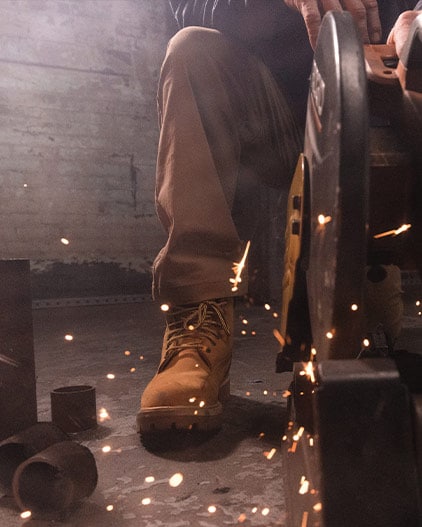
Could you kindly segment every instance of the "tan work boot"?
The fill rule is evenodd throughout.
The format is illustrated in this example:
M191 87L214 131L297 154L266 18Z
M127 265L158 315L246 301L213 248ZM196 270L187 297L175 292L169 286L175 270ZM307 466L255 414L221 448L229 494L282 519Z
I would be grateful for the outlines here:
M231 361L233 337L233 298L213 301L203 301L198 304L172 308L166 318L167 325L164 337L161 362L156 374L147 386L141 398L141 405L137 417L138 432L142 434L173 429L208 431L220 428L222 420L222 402L230 396L229 372Z

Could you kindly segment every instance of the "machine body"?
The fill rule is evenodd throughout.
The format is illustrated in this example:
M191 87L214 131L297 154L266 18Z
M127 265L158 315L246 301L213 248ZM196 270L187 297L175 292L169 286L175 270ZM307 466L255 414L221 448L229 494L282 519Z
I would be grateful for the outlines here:
M389 331L381 325L375 331L367 325L371 317L366 289L366 281L388 265L422 272L421 248L422 62L422 20L416 20L401 63L389 46L362 46L351 15L331 12L325 16L316 48L309 93L304 152L298 163L289 198L281 329L284 344L277 361L278 371L293 370L288 425L284 439L288 525L314 527L420 527L422 523L421 421L422 354L396 350Z

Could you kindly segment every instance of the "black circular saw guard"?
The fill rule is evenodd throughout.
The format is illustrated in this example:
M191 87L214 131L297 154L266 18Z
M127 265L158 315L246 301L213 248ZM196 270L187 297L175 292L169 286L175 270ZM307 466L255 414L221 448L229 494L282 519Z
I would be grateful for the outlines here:
M362 46L355 26L348 12L332 12L324 17L315 53L309 95L304 152L309 168L310 200L309 230L310 234L309 263L306 271L309 309L313 340L318 360L354 358L360 350L363 332L363 297L366 257L366 236L368 211L369 167L367 83Z

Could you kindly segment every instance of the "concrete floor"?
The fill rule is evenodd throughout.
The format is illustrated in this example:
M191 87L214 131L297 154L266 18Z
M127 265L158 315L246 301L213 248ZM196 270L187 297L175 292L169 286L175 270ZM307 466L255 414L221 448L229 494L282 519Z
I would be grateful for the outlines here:
M96 387L97 411L105 407L110 418L99 422L97 429L77 435L73 438L88 447L96 458L99 480L95 493L58 521L21 518L19 510L11 498L0 498L0 527L42 527L53 525L84 527L180 527L184 526L213 527L228 525L262 526L268 527L285 525L282 474L281 438L286 414L286 400L282 394L289 386L290 374L274 374L274 363L278 345L271 331L280 324L271 311L258 307L237 306L235 351L232 369L232 397L226 408L223 429L216 435L201 443L186 439L169 450L159 453L148 452L141 444L135 429L135 419L140 393L155 371L159 358L164 318L157 305L145 303L87 307L40 309L34 311L34 324L39 421L50 421L50 391L61 386L89 384ZM422 349L422 320L412 296L407 302L403 346ZM181 474L183 479L175 488L168 483L174 474ZM67 334L74 336L72 342L64 339ZM110 452L104 452L103 447L110 447Z
M39 421L50 421L50 391L63 386L88 384L96 387L97 411L105 407L110 418L99 423L96 430L79 434L74 438L90 449L96 459L99 476L98 484L94 494L60 521L61 525L83 527L199 526L204 527L230 525L283 526L284 511L280 443L285 415L286 401L281 395L290 383L290 374L274 374L274 367L278 344L271 332L279 323L264 307L237 307L236 345L231 377L232 397L226 408L223 429L216 435L203 442L194 443L186 438L170 450L156 454L147 451L141 444L135 429L135 419L141 391L155 371L159 359L164 319L157 305L149 303L107 306L47 309L34 310L34 325ZM0 525L9 527L58 525L51 521L23 520L11 497L0 499ZM170 486L169 481L174 474L182 474L184 480L176 487ZM72 342L63 339L68 333L73 336ZM109 453L102 452L104 446L112 447ZM114 380L106 377L114 373Z

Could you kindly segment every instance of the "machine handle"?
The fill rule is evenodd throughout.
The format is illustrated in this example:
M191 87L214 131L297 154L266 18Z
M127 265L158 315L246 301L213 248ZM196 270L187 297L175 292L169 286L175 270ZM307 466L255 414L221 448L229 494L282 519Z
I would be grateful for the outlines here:
M366 71L368 79L379 84L393 85L398 84L399 81L397 73L397 67L399 62L394 45L364 45L364 51Z
M364 48L366 71L368 79L379 84L390 85L394 85L400 83L404 91L410 91L422 94L422 15L419 15L414 21L411 27L408 39L406 43L400 61L397 56L394 45L365 45Z

